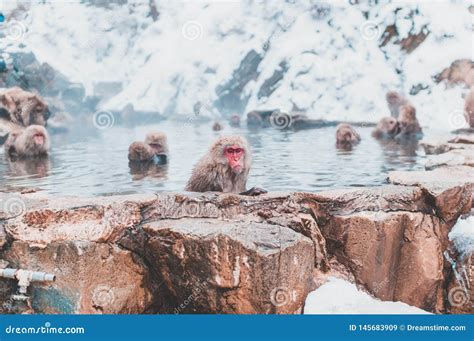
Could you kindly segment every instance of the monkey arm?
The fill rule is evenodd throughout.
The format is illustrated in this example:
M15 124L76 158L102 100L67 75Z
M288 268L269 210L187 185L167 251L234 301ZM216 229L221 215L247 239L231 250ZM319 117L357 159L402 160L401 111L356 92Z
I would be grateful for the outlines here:
M252 188L246 191L239 193L241 195L252 196L256 196L267 193L267 191L261 188L257 187L252 187Z

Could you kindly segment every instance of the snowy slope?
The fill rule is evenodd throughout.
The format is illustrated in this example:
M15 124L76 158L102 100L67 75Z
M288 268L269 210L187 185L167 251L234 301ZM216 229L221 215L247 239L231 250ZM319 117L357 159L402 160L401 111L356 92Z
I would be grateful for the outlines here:
M309 294L306 300L304 314L430 314L419 308L413 307L401 302L394 302L380 301L357 289L355 285L338 278L330 277L328 282Z
M111 4L108 8L74 2L45 4L33 4L23 19L27 31L20 41L36 53L41 60L49 63L71 79L85 84L88 94L92 93L94 84L100 81L121 81L124 89L106 104L108 109L120 109L131 102L137 110L158 111L167 115L188 115L198 101L212 107L217 99L216 88L228 82L245 56L253 50L263 58L253 79L243 85L240 95L244 100L243 112L258 108L279 108L287 111L300 110L315 118L376 121L387 113L384 96L387 89L396 89L408 94L413 87L420 84L428 88L409 98L417 107L422 125L451 130L462 125L459 119L463 106L462 94L467 90L459 87L446 90L444 84L435 85L431 77L457 58L472 57L472 15L467 11L471 1L397 1L384 6L350 5L345 1L318 2L314 1L156 1L160 17L155 23L149 15L148 1L133 0L124 5ZM401 39L426 27L431 32L423 43L411 54L401 53L399 45L378 46L380 37L385 27L395 23ZM259 95L261 87L280 69L282 64L287 71L269 96Z

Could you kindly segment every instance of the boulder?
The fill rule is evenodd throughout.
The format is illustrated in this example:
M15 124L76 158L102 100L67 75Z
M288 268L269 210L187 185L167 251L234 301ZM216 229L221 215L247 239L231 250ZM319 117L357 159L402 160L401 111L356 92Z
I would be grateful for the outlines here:
M164 220L144 225L143 229L148 237L145 247L145 258L156 273L161 283L160 290L160 311L180 313L211 313L215 312L224 313L252 314L259 313L300 313L307 295L312 289L312 273L314 265L313 246L311 240L287 227L262 223L247 223L231 221L217 221L210 219L194 219L186 218L178 220Z
M439 167L446 166L469 166L474 167L474 147L469 148L461 149L453 149L442 154L434 155L429 156L425 166L426 169L429 170Z
M443 255L448 245L447 235L459 215L468 211L472 201L469 185L448 180L443 186L423 183L419 179L410 185L387 185L378 187L344 189L314 193L271 193L255 197L213 193L169 193L86 198L44 196L40 193L13 194L0 192L0 241L2 245L1 258L12 267L55 273L56 282L34 283L29 288L31 306L29 312L116 313L301 313L306 296L329 273L353 280L376 297L386 300L398 300L432 311L445 311L446 288L449 280ZM16 281L0 279L0 298L9 302L16 289ZM12 307L3 308L5 312L26 312Z

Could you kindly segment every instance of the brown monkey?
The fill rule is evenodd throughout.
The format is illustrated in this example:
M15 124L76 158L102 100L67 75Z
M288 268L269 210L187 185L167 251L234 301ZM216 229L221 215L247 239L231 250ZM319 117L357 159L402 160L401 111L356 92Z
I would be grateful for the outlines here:
M448 85L461 84L463 83L468 86L474 86L474 62L469 59L459 59L454 61L451 65L443 70L438 74L434 77L436 82L445 81Z
M139 162L148 161L152 159L154 155L154 151L153 150L149 145L143 142L139 142L137 141L132 143L129 147L128 158L131 161L137 161Z
M220 131L224 128L222 126L219 122L215 122L212 128L214 132L215 131Z
M12 138L14 141L13 146L10 145L8 151L9 155L13 157L24 158L40 156L44 156L48 154L48 152L50 145L50 140L49 135L44 127L39 125L30 125L15 136L15 133Z
M359 143L361 139L360 136L355 130L352 126L346 123L342 123L337 126L336 135L336 146L339 148L347 148Z
M394 138L400 131L399 123L398 122L395 118L391 117L385 117L380 120L375 128L372 133L372 136L376 138Z
M168 149L167 138L165 134L161 132L151 132L146 135L145 139L145 143L149 145L152 149L154 153L154 161L159 164L166 163L168 158Z
M14 87L5 90L0 93L0 103L2 115L7 117L10 121L21 126L38 125L46 126L46 122L50 115L48 106L42 98L36 94L26 91L25 91L18 87Z
M465 107L464 105L465 112L465 116L466 120L471 128L474 128L474 87L471 87L470 92L466 95L465 100Z
M395 91L388 91L386 95L386 100L392 117L397 118L398 118L399 114L399 109L402 105L406 105L410 104L408 100L403 96L399 93Z
M255 187L246 192L246 184L251 164L251 154L247 142L244 138L237 136L228 136L218 138L211 147L207 154L201 158L194 168L191 176L184 190L198 192L215 191L229 193L239 193L245 195L258 195L267 192L263 190Z
M229 123L231 127L240 127L240 116L237 114L232 114L230 118Z
M160 132L149 132L145 138L145 142L134 142L130 145L129 150L128 157L130 161L134 161L139 162L149 161L153 160L156 164L162 164L167 162L168 149L166 135Z
M414 137L422 133L422 130L416 117L416 109L411 105L404 105L400 107L399 112L400 114L398 120L400 132L398 133L397 138L401 138Z
M9 156L13 156L15 153L15 149L14 145L17 138L21 133L24 129L15 129L10 132L4 144L5 155Z

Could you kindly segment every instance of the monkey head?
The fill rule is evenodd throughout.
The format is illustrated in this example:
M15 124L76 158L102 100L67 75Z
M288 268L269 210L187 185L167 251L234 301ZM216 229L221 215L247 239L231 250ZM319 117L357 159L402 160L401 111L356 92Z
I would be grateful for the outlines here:
M351 145L360 142L360 137L358 133L348 124L344 123L338 125L336 132L336 140L338 145Z
M246 141L242 138L238 136L228 136L224 137L220 137L214 144L211 149L211 154L215 156L218 163L228 167L235 174L241 174L244 170L248 170L250 166L250 155L248 145Z
M388 91L386 95L386 100L389 105L395 105L403 101L403 97L397 92L395 91Z
M377 138L392 138L396 136L400 131L400 127L399 123L395 118L391 117L383 117L378 123L376 127L372 133L372 137L373 136Z
M421 133L421 128L416 117L416 110L413 106L409 105L404 105L400 107L400 115L398 119L400 129L400 133L405 135L416 134Z
M229 122L232 127L240 127L240 116L237 114L232 114L230 118Z
M168 153L167 139L165 134L160 132L151 132L147 134L145 139L145 143L151 147L155 155L165 154L169 154Z
M15 151L19 157L29 157L33 156L46 155L50 147L50 140L49 135L44 127L40 125L30 125L21 132L17 137L14 144Z
M0 101L3 108L3 112L7 111L9 117L12 122L23 126L36 125L46 126L46 122L50 115L50 112L46 103L40 96L17 87L14 87L9 89L0 95Z
M129 147L128 159L131 161L148 161L152 159L154 155L154 151L153 150L148 144L141 142L133 142Z

